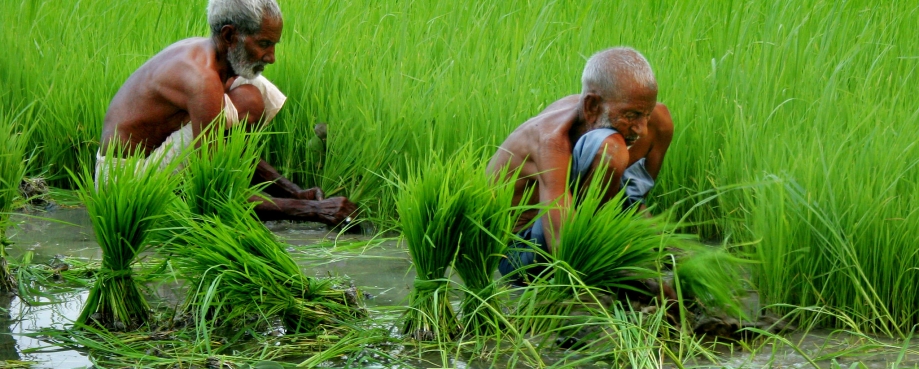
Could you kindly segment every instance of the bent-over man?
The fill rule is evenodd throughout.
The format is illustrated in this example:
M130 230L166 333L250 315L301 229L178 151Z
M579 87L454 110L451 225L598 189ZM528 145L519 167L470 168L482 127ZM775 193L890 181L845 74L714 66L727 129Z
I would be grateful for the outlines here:
M150 158L172 160L222 114L228 124L250 124L263 119L270 122L287 98L271 83L260 74L266 66L275 62L275 48L281 39L283 22L280 10L275 0L210 0L206 10L211 33L210 38L192 38L176 42L155 55L134 72L114 96L105 115L100 152L97 156L96 175L99 181L100 169L107 165L117 165L120 159L103 157L110 143L117 140L130 152L139 149ZM332 225L342 223L357 207L344 197L325 199L319 187L305 190L282 176L270 164L260 160L253 178L254 183L270 182L265 192L273 197L269 203L257 197L249 200L258 202L255 213L263 220L283 219L317 221Z
M515 187L514 205L518 205L527 188L533 190L529 205L553 205L528 228L521 229L538 215L536 209L524 214L518 222L516 231L522 238L532 241L548 253L555 245L561 224L568 211L573 211L572 189L569 185L569 163L571 181L589 182L596 167L602 164L607 166L603 180L609 182L608 190L603 196L607 202L618 193L624 181L629 200L627 205L640 203L653 185L672 135L672 120L665 106L657 102L657 84L650 66L641 54L631 48L613 48L597 53L589 59L582 74L582 94L561 98L539 114L520 125L500 146L489 162L488 171L499 176L503 168L521 169ZM511 250L498 269L504 274L537 262L536 252ZM649 126L655 127L650 135ZM540 271L531 269L530 274Z

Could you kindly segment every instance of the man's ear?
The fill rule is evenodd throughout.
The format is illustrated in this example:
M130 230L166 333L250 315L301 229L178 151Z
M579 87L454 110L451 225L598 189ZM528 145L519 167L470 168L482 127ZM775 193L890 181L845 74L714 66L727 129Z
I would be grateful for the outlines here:
M228 45L233 45L237 41L238 37L238 33L234 25L224 25L220 31L220 39Z
M587 93L582 97L583 104L582 108L585 122L589 124L593 124L597 120L599 116L602 112L602 98L598 95L594 93Z

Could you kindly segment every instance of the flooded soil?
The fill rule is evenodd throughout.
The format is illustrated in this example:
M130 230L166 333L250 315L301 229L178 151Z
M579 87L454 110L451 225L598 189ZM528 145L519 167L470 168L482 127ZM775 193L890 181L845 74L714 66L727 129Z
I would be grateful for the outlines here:
M267 227L292 246L289 250L296 259L301 260L307 273L317 276L345 276L372 297L366 301L371 309L403 306L415 277L407 250L392 239L386 240L362 236L330 234L324 226L308 223L271 222ZM826 331L813 331L806 335L797 332L783 337L798 346L799 352L786 345L757 345L755 352L739 350L722 352L721 366L730 368L751 367L814 367L801 353L818 359L817 367L849 367L854 363L860 363L868 368L888 368L898 361L902 367L915 367L919 360L913 353L919 352L919 340L913 340L905 357L899 357L899 350L877 348L878 342L899 348L903 344L887 340L871 339L851 334L843 334ZM29 305L14 297L0 297L0 368L4 361L15 360L34 362L37 368L70 368L91 367L92 363L85 352L60 349L21 334L49 327L66 329L80 313L87 291L56 293L58 303L43 305ZM34 252L34 262L43 263L59 256L100 260L101 252L94 240L91 226L85 209L60 209L42 215L45 219L14 217L20 223L9 230L9 236L14 245L8 249L11 257L16 258L28 251ZM460 368L488 366L452 360L450 365ZM825 354L853 348L847 356L820 357ZM611 365L602 361L582 366L589 368L607 368ZM317 265L317 258L325 260ZM697 365L709 367L710 363Z

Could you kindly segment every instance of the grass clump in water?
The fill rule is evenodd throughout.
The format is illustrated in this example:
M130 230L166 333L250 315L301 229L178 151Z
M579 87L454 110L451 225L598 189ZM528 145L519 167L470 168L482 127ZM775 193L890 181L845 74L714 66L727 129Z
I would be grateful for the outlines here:
M519 212L512 204L516 175L498 177L511 179L495 183L492 176L487 175L483 160L480 165L458 165L462 171L453 174L460 178L465 178L465 182L458 191L469 208L462 216L475 226L463 229L457 255L453 263L453 268L462 279L465 285L463 299L460 306L462 324L467 335L478 338L491 336L500 330L505 321L498 301L499 291L498 284L492 277L504 255Z
M471 178L484 177L484 171L477 158L462 152L451 160L445 161L438 156L433 157L426 165L416 167L406 179L398 183L399 191L396 202L403 233L416 273L414 287L409 296L409 308L404 317L403 334L409 334L419 340L440 340L452 337L459 329L457 318L448 300L448 281L445 277L445 272L457 255L459 245L475 239L483 231L481 221L483 217L480 207L484 204L477 198L490 195L490 185L485 181L476 181ZM481 277L471 278L474 273L470 273L471 281L481 287L484 283ZM468 262L476 263L471 256ZM473 188L485 184L485 188Z
M291 332L311 331L320 325L339 325L364 314L359 291L334 289L333 280L306 277L286 250L286 245L278 241L274 235L252 216L251 211L238 203L227 203L223 205L239 214L231 219L209 216L189 216L183 220L184 228L168 248L181 277L190 283L185 310L195 317L196 324L237 329L247 326L273 326L279 317L285 329Z
M177 160L161 168L157 159L145 160L143 153L139 151L126 155L117 143L111 143L105 155L110 164L101 169L99 182L95 184L93 174L87 167L80 177L73 175L79 189L79 196L85 205L90 218L97 241L103 253L102 265L82 311L77 321L86 325L96 324L110 328L131 329L147 323L149 306L137 283L132 277L132 266L140 253L147 249L154 229L178 196L173 193L179 177L172 174L179 161ZM112 162L121 160L118 164Z
M264 133L259 130L248 132L245 125L239 123L228 130L218 129L225 126L224 120L221 116L207 128L212 132L199 136L209 138L201 141L199 150L189 158L189 164L184 170L183 194L191 212L200 215L229 215L228 218L235 218L236 214L225 212L237 210L232 207L223 206L228 202L243 203L260 192L258 187L251 187L251 183L264 143Z
M18 189L26 170L26 153L29 131L22 127L18 122L30 119L31 108L27 108L14 115L12 111L0 111L0 292L8 292L15 291L17 284L14 277L9 268L7 258L6 247L10 245L6 238L6 234L10 213L14 206L14 201L18 195Z
M198 323L210 322L213 326L237 328L250 324L273 324L278 317L288 331L301 332L311 330L322 324L337 324L363 314L359 293L355 290L334 290L332 280L306 277L286 250L286 246L255 218L252 203L247 200L259 192L259 187L251 187L251 181L262 145L262 132L246 132L245 127L237 126L226 132L219 129L207 136L210 140L202 142L196 155L192 155L185 173L184 195L188 204L188 212L178 211L171 233L173 237L163 251L170 253L180 275L191 284L185 310L195 315Z

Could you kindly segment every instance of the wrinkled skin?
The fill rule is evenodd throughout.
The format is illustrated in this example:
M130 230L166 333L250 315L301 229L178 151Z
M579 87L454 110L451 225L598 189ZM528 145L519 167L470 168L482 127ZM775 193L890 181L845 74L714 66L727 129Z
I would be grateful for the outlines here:
M256 124L264 111L264 103L256 87L244 85L229 91L232 80L238 75L228 60L228 54L233 48L242 47L254 72L260 73L264 66L275 62L275 46L280 41L283 25L283 20L266 17L259 32L243 38L232 25L224 26L219 33L209 38L191 38L174 43L151 58L130 76L112 99L105 117L101 141L101 152L105 152L109 143L116 139L126 144L128 150L139 149L148 155L165 141L167 137L189 123L196 138L222 112L224 93L228 94L240 113L240 119L247 124ZM342 197L324 199L320 188L302 189L282 176L264 160L260 160L253 179L254 183L270 182L265 192L273 197L270 203L255 197L249 200L257 202L256 213L262 220L281 219L316 221L336 226L357 211L356 205Z

